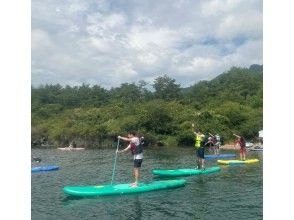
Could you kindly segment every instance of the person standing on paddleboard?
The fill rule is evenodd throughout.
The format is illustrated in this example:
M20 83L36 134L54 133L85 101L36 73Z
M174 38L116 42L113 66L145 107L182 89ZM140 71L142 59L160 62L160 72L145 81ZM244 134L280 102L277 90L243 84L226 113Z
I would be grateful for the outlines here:
M206 147L207 145L209 152L214 152L214 148L213 135L209 133L209 134L208 140L205 144Z
M198 130L199 131L196 131L195 126L192 122L192 130L195 135L195 141L196 155L197 169L205 169L204 165L205 161L204 156L204 139L205 135Z
M140 175L140 169L143 159L143 148L139 138L138 137L135 132L129 132L128 135L128 137L124 137L118 136L119 139L126 141L130 142L129 143L128 147L120 151L118 149L117 153L120 153L125 152L129 150L132 152L134 160L134 168L133 172L135 179L134 183L130 184L132 185L130 186L137 187L138 182Z
M236 140L235 149L237 144L238 145L240 146L240 160L244 160L245 162L246 158L246 142L244 137L242 136L238 136L240 135L232 134L237 137L237 142Z
M213 147L213 151L215 155L219 154L220 140L220 136L218 134L214 135L210 133L209 134L212 138L211 143L212 141Z
M219 134L216 134L215 137L216 141L215 146L215 154L219 155L217 154L219 154L219 150L221 145L221 138Z

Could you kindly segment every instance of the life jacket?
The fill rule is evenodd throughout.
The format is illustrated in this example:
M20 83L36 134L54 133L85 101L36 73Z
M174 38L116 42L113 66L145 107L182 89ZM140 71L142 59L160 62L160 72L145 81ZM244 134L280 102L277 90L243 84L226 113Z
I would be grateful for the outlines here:
M200 135L196 134L195 139L195 146L196 148L200 148L203 144L203 137Z
M132 154L135 155L135 154L139 154L143 152L143 147L141 143L138 143L140 144L136 146L134 143L130 143L131 147L130 149Z

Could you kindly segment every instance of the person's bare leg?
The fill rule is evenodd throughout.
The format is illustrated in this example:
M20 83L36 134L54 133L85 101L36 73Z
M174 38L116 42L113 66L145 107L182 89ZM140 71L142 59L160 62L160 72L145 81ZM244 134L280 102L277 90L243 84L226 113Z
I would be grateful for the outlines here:
M198 169L198 156L196 152L196 169Z
M132 186L136 187L138 182L140 173L139 172L139 168L137 168L135 167L133 172L134 174L134 176L135 180L133 184L132 182Z
M196 157L196 168L198 168L198 157Z
M216 151L218 156L219 152L219 147L218 146Z
M204 162L206 160L202 159L201 160L201 169L205 169Z

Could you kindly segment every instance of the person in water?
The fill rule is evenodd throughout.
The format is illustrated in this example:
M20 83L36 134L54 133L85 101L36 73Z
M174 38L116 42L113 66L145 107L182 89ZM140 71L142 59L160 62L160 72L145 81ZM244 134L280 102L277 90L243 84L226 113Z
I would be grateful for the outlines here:
M119 139L129 142L129 144L126 148L122 150L118 150L117 153L121 153L130 150L133 155L134 163L134 167L133 172L135 180L134 183L131 184L132 187L137 187L139 178L140 176L140 169L143 159L143 150L141 142L139 138L136 134L135 132L129 132L127 137L124 137L118 136L118 140Z
M244 137L242 136L238 136L240 135L233 134L236 138L237 136L237 139L235 143L235 149L238 144L240 147L240 160L246 160L246 142Z
M73 142L71 142L68 148L76 148L76 144L74 140Z
M205 161L204 156L204 139L205 135L198 130L195 129L195 125L193 123L192 125L192 130L195 135L195 141L196 155L197 169L205 169L204 165Z

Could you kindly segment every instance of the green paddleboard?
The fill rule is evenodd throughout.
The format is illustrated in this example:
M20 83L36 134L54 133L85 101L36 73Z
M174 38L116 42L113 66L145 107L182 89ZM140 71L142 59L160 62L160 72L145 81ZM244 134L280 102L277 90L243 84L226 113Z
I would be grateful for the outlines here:
M69 195L76 196L96 196L117 195L126 194L139 193L152 191L173 188L180 187L185 185L186 181L187 180L181 179L177 179L179 180L174 180L156 181L149 183L139 183L137 187L133 187L129 184L106 185L90 186L65 186L63 189L64 193Z
M214 167L212 167L204 169L205 170L199 169L174 169L170 170L156 169L152 170L152 172L154 175L171 177L182 176L189 176L194 175L207 174L211 173L218 172L220 171L220 167L216 166Z

